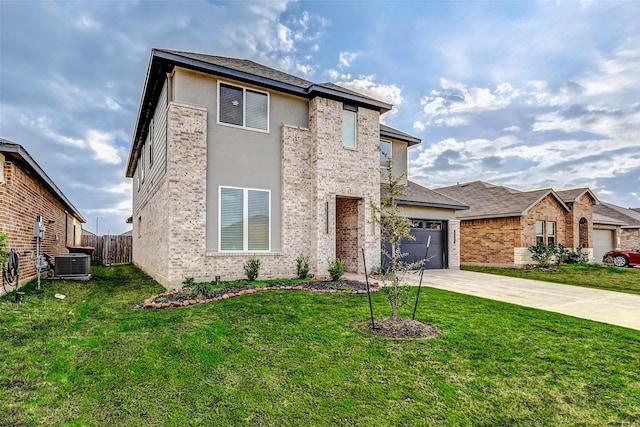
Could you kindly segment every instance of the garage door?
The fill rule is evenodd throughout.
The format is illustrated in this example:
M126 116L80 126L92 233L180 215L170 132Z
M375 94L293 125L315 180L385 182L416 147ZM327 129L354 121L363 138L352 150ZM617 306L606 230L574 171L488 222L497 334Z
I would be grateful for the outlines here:
M604 229L593 229L594 249L594 255L596 262L601 262L603 257L605 253L611 250L615 249L615 243L614 239L615 237L614 230Z
M420 227L411 228L411 233L415 238L415 240L402 240L401 245L402 251L409 254L403 258L404 262L414 263L424 259L428 239L431 235L431 240L426 264L425 265L427 269L443 269L448 267L446 256L446 221L423 221L419 223L415 221L413 222ZM385 244L381 245L390 253L390 245ZM382 255L382 265L387 264L386 256ZM421 228L425 226L434 228Z

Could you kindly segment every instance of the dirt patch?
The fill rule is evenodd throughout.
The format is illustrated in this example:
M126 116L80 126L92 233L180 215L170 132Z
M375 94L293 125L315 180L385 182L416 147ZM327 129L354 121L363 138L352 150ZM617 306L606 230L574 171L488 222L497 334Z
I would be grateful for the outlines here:
M189 288L185 287L180 289L173 290L148 298L135 306L139 308L158 308L179 307L222 300L263 291L272 290L304 290L308 291L332 293L367 294L367 287L365 283L349 280L330 281L320 280L304 282L294 284L288 283L270 283L269 286L259 287L250 284L226 287L222 289L214 291L207 298L192 295ZM370 288L371 292L377 292L379 288L376 284L370 284Z
M389 318L375 321L375 330L369 322L361 327L361 330L388 338L401 339L435 338L441 334L441 330L436 326L419 322L411 319L397 318L398 319Z

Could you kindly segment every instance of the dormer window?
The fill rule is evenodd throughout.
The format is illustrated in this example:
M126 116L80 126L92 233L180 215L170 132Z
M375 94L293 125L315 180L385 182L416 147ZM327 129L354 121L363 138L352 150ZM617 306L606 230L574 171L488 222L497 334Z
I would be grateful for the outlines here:
M250 129L268 132L269 112L269 94L266 92L259 91L225 83L219 83L218 88L218 123Z

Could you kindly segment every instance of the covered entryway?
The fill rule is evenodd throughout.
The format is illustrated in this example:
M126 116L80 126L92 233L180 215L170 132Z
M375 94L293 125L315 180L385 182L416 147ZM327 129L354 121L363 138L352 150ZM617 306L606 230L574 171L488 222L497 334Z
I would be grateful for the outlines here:
M615 230L611 229L593 229L594 251L594 257L596 262L601 262L603 257L605 253L616 248L615 239Z
M358 273L358 248L361 247L360 242L359 206L362 200L358 198L352 198L336 197L336 257L345 261L344 272Z
M424 259L429 236L431 236L429 251L427 255L426 269L443 269L448 268L446 235L447 221L439 220L412 219L413 225L411 229L411 233L415 240L403 240L401 243L401 251L409 254L403 258L404 262L412 263L420 261ZM392 251L389 244L383 243L383 246L388 252ZM382 255L382 265L387 264L386 256Z

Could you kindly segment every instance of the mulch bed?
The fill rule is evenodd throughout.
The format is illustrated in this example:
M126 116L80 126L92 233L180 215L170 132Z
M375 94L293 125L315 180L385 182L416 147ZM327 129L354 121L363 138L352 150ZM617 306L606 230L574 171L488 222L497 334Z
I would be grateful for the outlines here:
M375 320L375 330L372 326L370 322L362 326L361 330L384 337L398 339L436 338L440 335L441 331L437 326L426 324L410 319L399 318L395 319L391 318Z
M170 290L159 295L153 296L141 302L137 307L148 309L152 308L161 309L159 308L179 307L212 302L264 291L273 290L301 290L317 292L355 294L367 294L366 284L360 282L348 280L331 281L325 280L317 280L315 281L303 282L294 284L286 283L270 283L269 286L262 287L258 287L250 285L230 286L214 292L207 298L200 296L194 296L190 294L190 288L185 287L178 289ZM370 288L371 292L377 292L379 289L376 283L370 283Z

